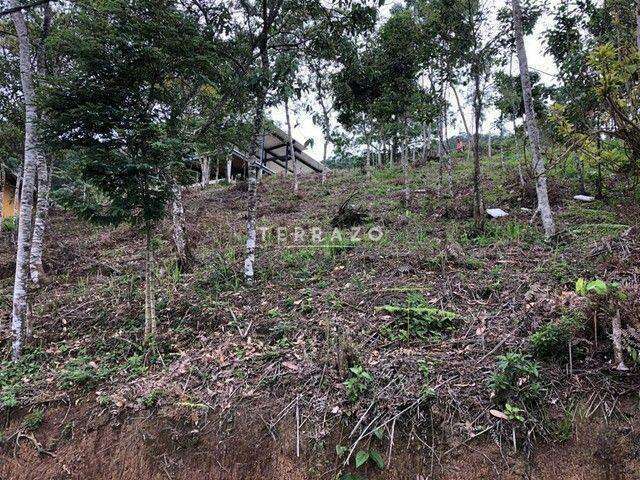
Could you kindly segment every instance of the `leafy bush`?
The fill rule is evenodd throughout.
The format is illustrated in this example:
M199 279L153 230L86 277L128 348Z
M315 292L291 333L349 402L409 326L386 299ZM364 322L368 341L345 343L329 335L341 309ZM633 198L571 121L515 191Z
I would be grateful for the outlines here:
M498 401L504 403L515 404L520 401L524 403L532 403L539 399L543 392L543 388L539 381L539 365L528 356L517 352L510 352L502 356L499 356L496 368L490 377L490 387Z
M563 316L559 321L547 323L536 330L530 337L532 348L536 357L543 359L549 359L564 360L569 358L569 343L574 338L575 334L583 329L584 325L581 318L573 316ZM572 350L572 355L580 355L579 349Z

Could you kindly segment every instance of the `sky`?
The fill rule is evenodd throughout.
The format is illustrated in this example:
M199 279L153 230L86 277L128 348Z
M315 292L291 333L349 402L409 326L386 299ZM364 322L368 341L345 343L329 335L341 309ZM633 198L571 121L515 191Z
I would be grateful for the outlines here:
M544 53L545 47L542 38L543 32L549 27L551 20L550 13L560 0L550 0L542 16L538 22L535 31L524 40L530 69L535 69L541 72L541 79L544 83L553 84L554 76L557 72L557 68L550 57ZM300 109L293 110L292 124L294 138L302 143L311 138L314 140L313 145L308 147L307 152L318 161L322 161L322 152L324 139L320 128L313 123L310 115ZM284 109L281 107L272 109L271 116L282 128L286 130ZM495 110L489 109L482 128L481 133L489 133L491 125L498 116ZM388 16L392 5L403 2L392 2L386 4L381 8L380 21L383 22ZM460 133L464 130L462 123L458 118L455 126L449 130L451 136ZM495 3L495 11L505 5L505 0L489 0L490 3ZM516 75L518 71L517 58L514 54L512 74ZM464 111L470 125L471 109L467 106ZM332 150L330 145L328 156L330 156Z

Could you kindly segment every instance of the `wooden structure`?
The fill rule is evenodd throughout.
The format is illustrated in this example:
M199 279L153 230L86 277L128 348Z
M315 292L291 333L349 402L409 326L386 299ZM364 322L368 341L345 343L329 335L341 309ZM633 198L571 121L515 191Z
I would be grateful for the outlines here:
M15 215L16 211L16 205L14 204L15 198L15 192L16 178L14 174L6 170L5 171L5 180L2 186L2 201L1 218L3 219L11 217Z
M213 172L207 174L203 169L201 179L205 178L214 181L221 179L231 180L237 178L246 178L249 161L257 161L262 164L262 174L277 174L294 171L294 167L289 153L290 145L289 137L286 132L279 128L274 127L262 137L262 154L257 158L255 154L249 155L237 148L233 149L226 162L219 162L215 171L216 165L213 165ZM296 162L296 169L299 174L321 173L326 167L304 152L305 146L293 138L293 146ZM201 168L209 168L208 162L201 162Z

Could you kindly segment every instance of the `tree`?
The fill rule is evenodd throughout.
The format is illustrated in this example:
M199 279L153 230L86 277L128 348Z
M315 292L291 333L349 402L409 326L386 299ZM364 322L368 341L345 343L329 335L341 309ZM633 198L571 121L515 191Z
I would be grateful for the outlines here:
M533 170L536 176L536 190L538 202L538 208L542 221L545 234L548 238L555 235L555 225L548 197L546 173L541 151L539 131L533 103L532 90L524 42L524 35L522 19L522 12L519 0L512 0L515 39L519 62L520 73L525 111L528 136L531 143L532 153Z
M145 246L144 264L145 292L145 340L150 340L156 333L153 244L154 228L164 216L167 202L174 201L174 218L182 215L176 181L192 148L192 133L182 128L199 94L206 90L220 60L207 35L202 32L196 18L184 11L172 0L138 0L132 4L123 0L106 3L94 0L75 5L69 15L69 28L59 32L53 40L69 67L64 73L55 76L46 90L47 126L50 136L49 148L70 158L77 176L90 186L90 196L80 202L72 191L66 200L88 219L97 223L117 224L125 222L140 229Z
M31 46L28 30L22 10L16 10L10 14L15 27L18 39L20 71L25 112L24 162L21 191L16 254L16 264L14 284L11 328L13 337L12 346L12 360L17 361L22 353L24 330L26 324L27 306L27 287L29 272L29 256L33 218L32 211L36 172L38 163L39 147L36 126L38 119L38 114L31 61ZM14 8L18 7L16 0L10 0L9 7Z

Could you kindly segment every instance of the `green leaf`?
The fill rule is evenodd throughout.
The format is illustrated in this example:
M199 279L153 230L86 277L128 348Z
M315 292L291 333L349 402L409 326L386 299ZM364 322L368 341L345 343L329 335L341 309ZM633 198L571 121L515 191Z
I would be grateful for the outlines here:
M587 291L586 290L586 282L583 278L579 278L576 282L575 289L576 293L580 295L586 295Z
M384 433L381 428L376 428L373 432L373 433L376 437L378 440L382 440L384 436Z
M385 467L385 462L384 460L378 452L374 450L370 450L370 455L371 459L375 462L379 469L384 469Z
M598 280L589 281L585 289L589 292L594 292L599 295L606 295L609 291L607 284L603 281L598 279Z
M356 468L358 468L365 464L368 460L370 455L368 451L361 450L357 453L355 462Z

